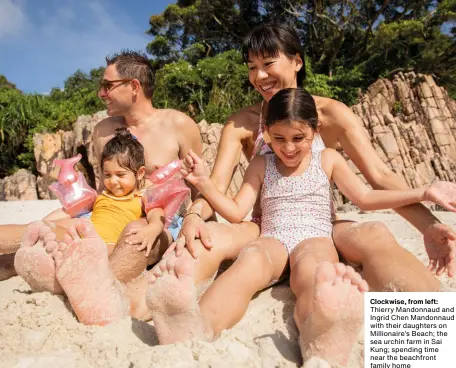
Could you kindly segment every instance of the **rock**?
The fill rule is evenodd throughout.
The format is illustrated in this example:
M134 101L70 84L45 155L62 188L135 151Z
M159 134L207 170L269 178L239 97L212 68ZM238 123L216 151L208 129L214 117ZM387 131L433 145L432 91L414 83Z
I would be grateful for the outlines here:
M432 76L410 73L397 73L392 80L383 79L374 83L360 99L358 104L352 107L353 112L359 116L369 134L369 138L380 157L390 169L402 176L409 186L416 187L431 183L435 180L455 180L456 164L456 101L452 100L444 89L437 86ZM335 206L340 206L348 200L339 195ZM384 111L387 102L390 111Z
M21 169L11 176L6 177L0 181L0 200L12 201L19 200L36 200L38 199L36 187L36 177L28 171L24 169Z
M208 124L205 119L198 124L203 142L203 158L211 170L214 165L221 133L223 128L223 124ZM245 171L248 165L248 161L243 153L241 155L240 164L236 167L234 175L227 192L230 197L233 197L238 191L242 183Z

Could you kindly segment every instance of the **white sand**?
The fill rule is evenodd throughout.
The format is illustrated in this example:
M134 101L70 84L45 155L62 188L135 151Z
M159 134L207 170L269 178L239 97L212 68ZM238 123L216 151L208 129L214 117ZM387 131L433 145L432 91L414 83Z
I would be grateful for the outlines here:
M297 342L297 331L292 318L294 301L288 286L283 285L272 288L258 295L251 303L246 315L236 327L226 332L214 343L194 342L169 346L157 346L157 339L152 325L129 318L107 327L89 327L78 323L64 299L47 293L31 293L29 287L18 276L0 283L0 367L36 368L59 367L252 367L295 367L301 364L300 354ZM398 216L389 214L374 214L362 215L350 213L340 217L363 221L379 220L385 222L402 245L418 256L424 263L427 259L420 234ZM32 201L28 202L0 202L0 224L15 223L25 223L42 217L59 206L58 201ZM438 213L442 221L456 228L456 214ZM361 361L363 343L361 338L355 352L355 360ZM456 291L456 283L443 276L441 281L450 288Z

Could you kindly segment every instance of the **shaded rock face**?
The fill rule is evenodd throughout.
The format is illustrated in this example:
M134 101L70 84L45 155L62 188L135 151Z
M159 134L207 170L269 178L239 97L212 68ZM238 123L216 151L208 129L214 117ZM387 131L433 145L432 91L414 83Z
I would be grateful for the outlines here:
M209 124L203 119L198 125L200 130L203 144L203 158L212 171L214 165L219 142L223 127L222 124ZM240 162L237 166L234 173L233 178L228 189L227 194L233 198L240 188L247 167L249 163L244 154L242 152Z
M434 79L430 76L410 72L396 74L392 80L380 79L368 88L368 92L361 97L360 102L352 107L353 112L358 115L376 151L383 161L396 173L402 176L410 187L418 187L431 183L436 180L442 180L455 181L456 163L456 101L452 100L444 89L436 85ZM347 201L335 190L334 195L337 208ZM354 164L348 159L349 166L366 182Z
M38 200L37 192L36 177L28 171L24 169L21 169L11 176L7 177L0 181L0 200L12 201L19 200Z

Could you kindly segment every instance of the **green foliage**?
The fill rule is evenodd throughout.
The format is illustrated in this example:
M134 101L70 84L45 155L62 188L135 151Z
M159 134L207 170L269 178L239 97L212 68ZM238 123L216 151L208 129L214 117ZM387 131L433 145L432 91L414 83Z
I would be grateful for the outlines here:
M211 123L217 122L223 123L232 112L249 105L259 100L259 96L248 83L248 71L246 66L243 62L239 52L232 50L216 56L202 59L194 66L187 61L181 60L165 65L156 75L156 88L153 99L155 106L178 109L187 113L197 121L204 119Z
M183 59L195 65L200 58L216 55L231 49L239 49L242 38L254 25L270 21L281 21L293 25L299 33L312 68L306 86L315 93L339 99L348 104L355 103L359 93L378 78L392 75L397 70L412 70L423 73L432 73L440 84L446 87L452 95L456 93L456 26L448 33L442 33L442 26L456 20L456 0L385 0L357 0L353 1L323 0L313 1L289 0L186 0L168 6L163 14L151 16L149 34L155 37L147 48L158 65Z
M54 88L49 96L34 94L24 94L5 79L0 78L0 177L10 174L17 169L22 168L34 169L34 159L32 138L34 133L54 132L60 129L65 130L71 130L74 123L79 115L93 113L103 109L104 105L97 96L97 88L100 76L103 72L103 68L91 70L89 75L78 71L66 80L64 90Z

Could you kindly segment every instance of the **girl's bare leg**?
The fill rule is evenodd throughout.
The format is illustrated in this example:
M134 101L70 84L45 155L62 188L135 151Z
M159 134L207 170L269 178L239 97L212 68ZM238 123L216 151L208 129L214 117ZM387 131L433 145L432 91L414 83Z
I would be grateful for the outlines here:
M258 226L250 222L244 222L240 224L229 224L210 222L206 224L214 247L208 250L197 240L199 255L198 259L194 261L194 270L192 270L198 296L208 287L208 285L224 260L235 259L239 254L241 249L258 237L259 233ZM130 311L132 316L138 319L144 320L148 320L152 319L149 307L147 306L145 296L149 286L146 273L144 273L132 281L124 284L126 294L130 300ZM110 258L111 265L112 267L112 258Z
M349 221L339 221L334 224L333 237L337 249L348 262L362 266L364 277L372 290L383 291L440 291L440 283L434 275L412 254L400 246L386 226L380 222L357 223Z
M194 284L195 262L187 252L178 258L173 254L163 260L151 270L150 283L146 298L157 332L161 344L169 344L195 337L201 337L211 339L219 334L223 329L230 328L240 320L244 314L251 299L256 292L264 288L273 280L278 280L287 266L288 254L286 248L277 240L270 238L261 238L249 244L242 252L234 264L217 279L208 289L198 304L196 300L196 293Z
M290 285L297 298L294 315L300 334L300 341L304 362L313 357L317 357L340 365L346 365L352 349L358 336L362 323L363 302L362 291L367 291L367 284L353 269L337 262L338 257L331 239L327 238L314 238L302 242L295 248L290 257L291 270Z

